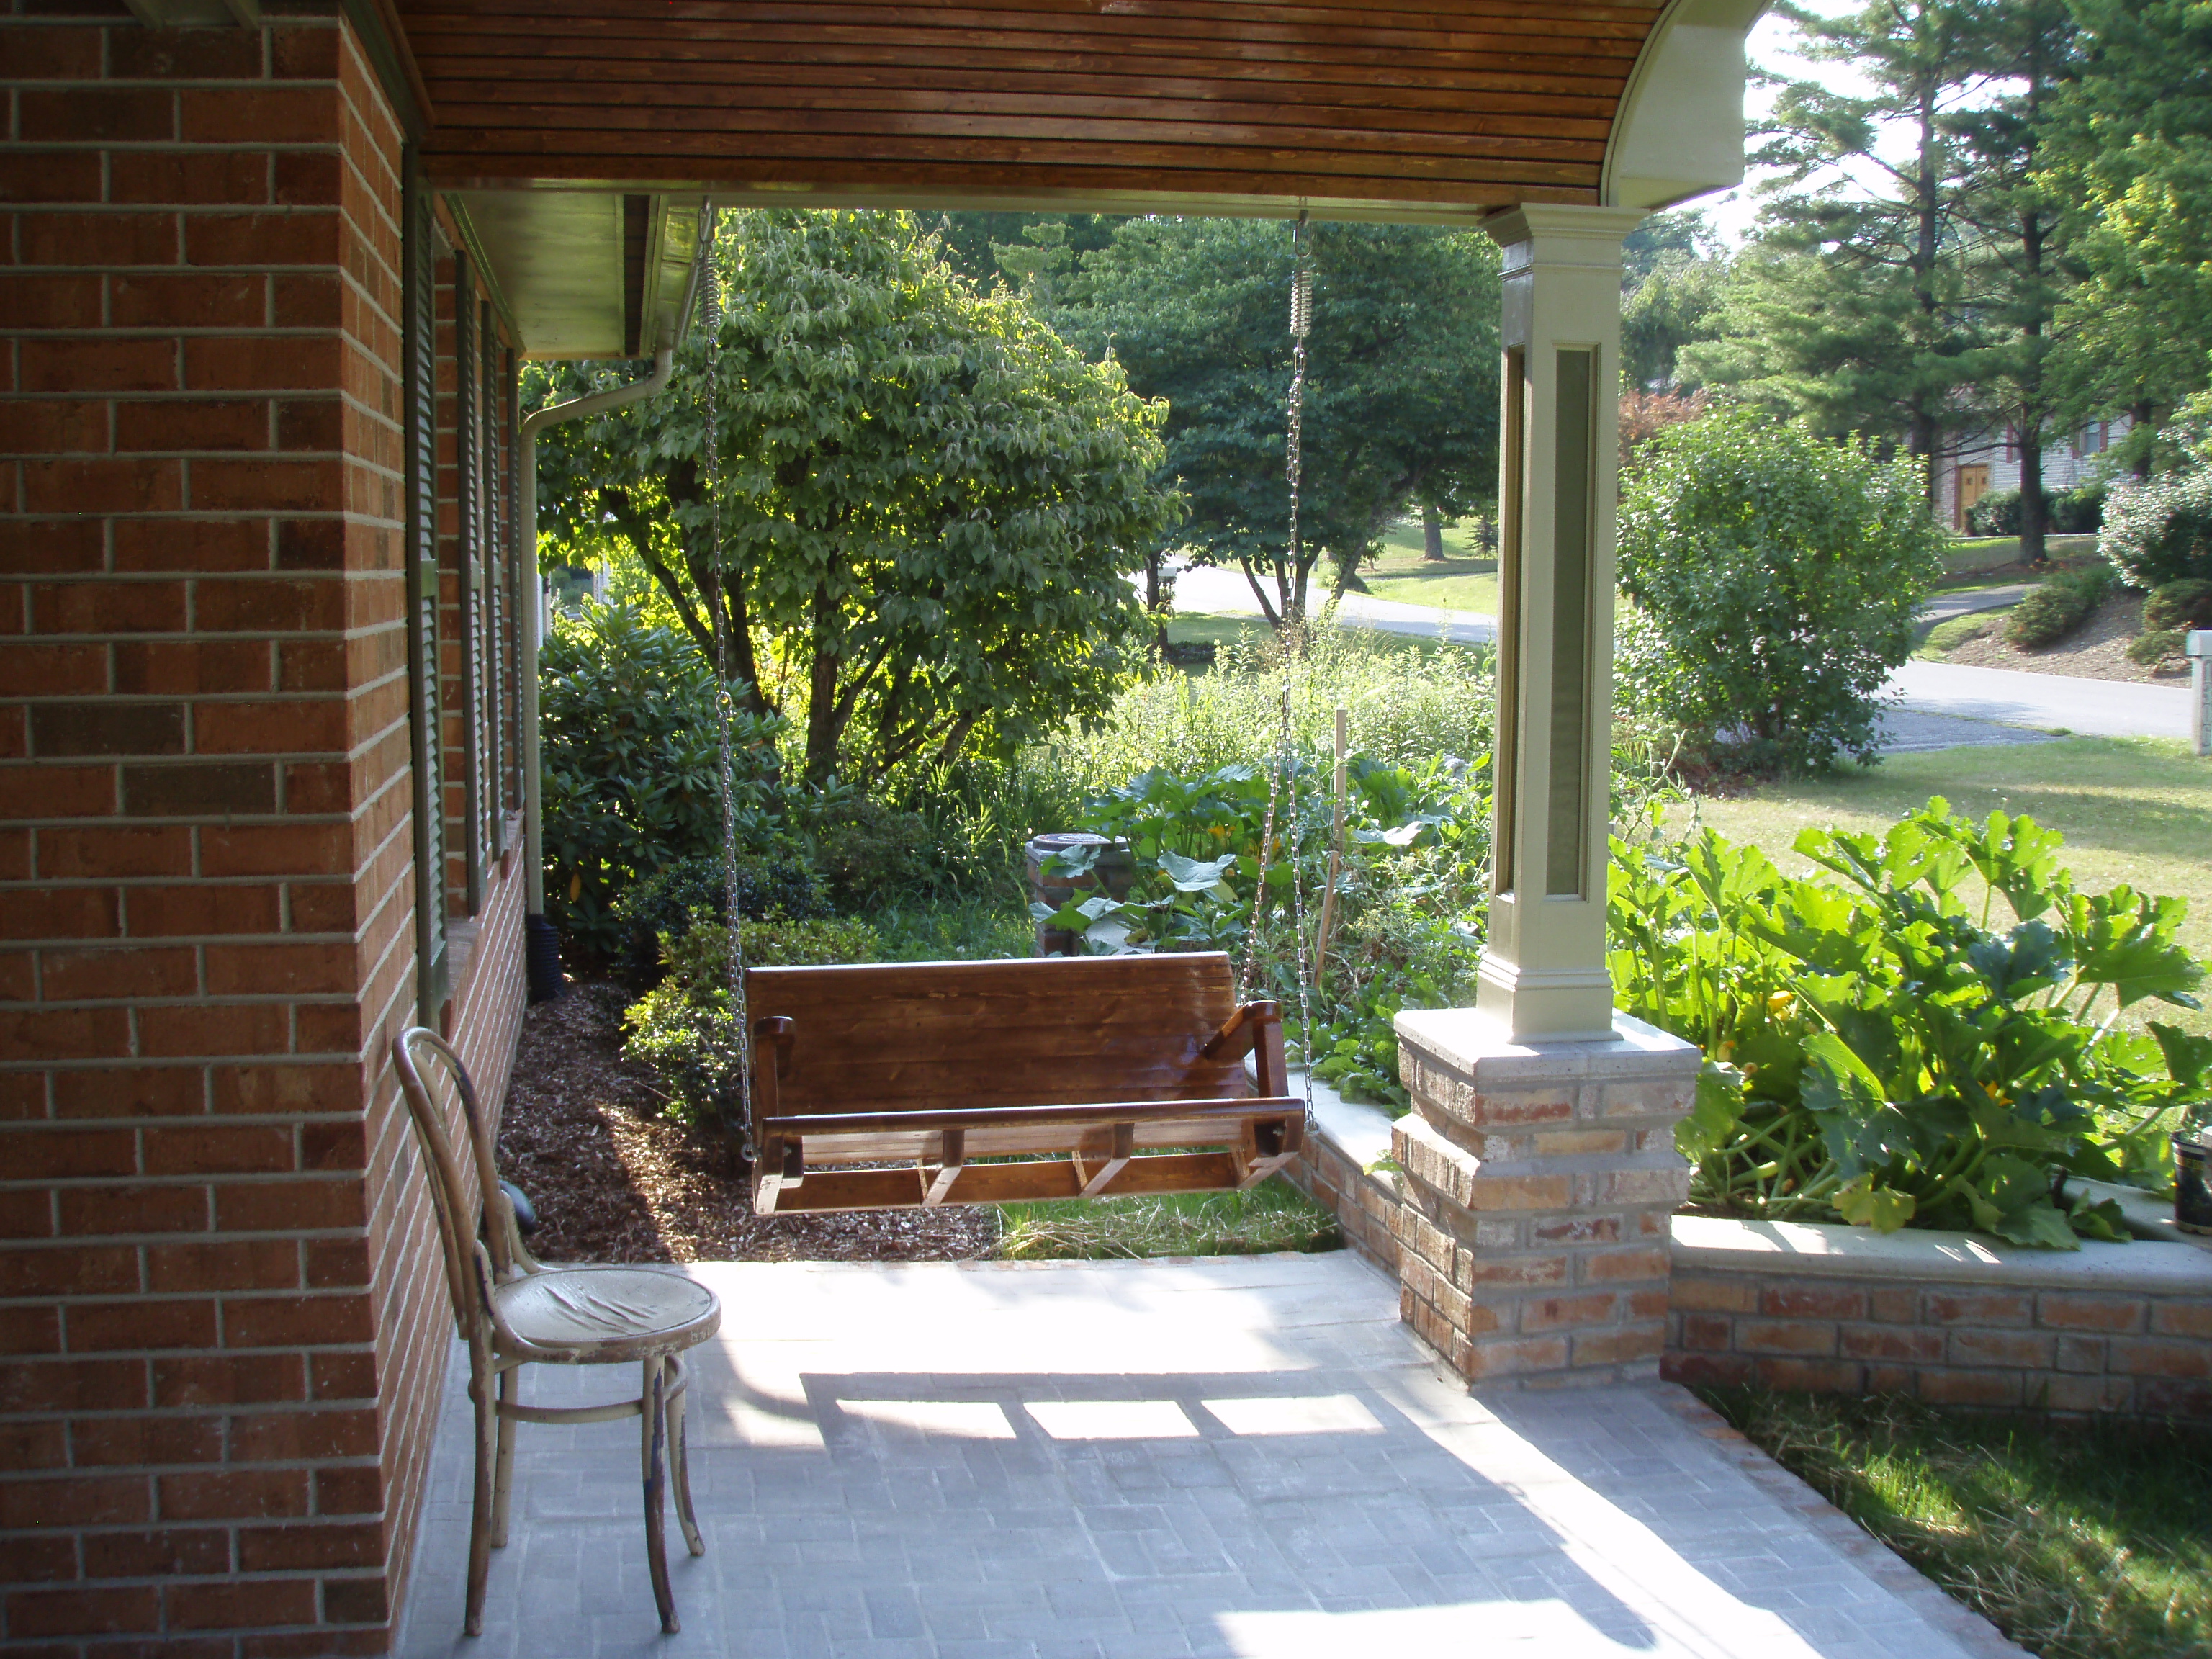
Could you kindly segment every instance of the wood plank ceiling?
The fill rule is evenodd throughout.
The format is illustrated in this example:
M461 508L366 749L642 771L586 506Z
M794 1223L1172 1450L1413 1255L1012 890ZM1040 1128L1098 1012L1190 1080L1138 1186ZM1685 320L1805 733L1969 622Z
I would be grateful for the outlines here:
M1595 202L1607 137L1630 70L1662 6L1451 0L1431 6L1276 3L1264 0L398 0L433 108L424 155L434 182L453 188L562 182L755 192L779 200L1280 212L1301 201L1336 216L1456 218L1517 201Z

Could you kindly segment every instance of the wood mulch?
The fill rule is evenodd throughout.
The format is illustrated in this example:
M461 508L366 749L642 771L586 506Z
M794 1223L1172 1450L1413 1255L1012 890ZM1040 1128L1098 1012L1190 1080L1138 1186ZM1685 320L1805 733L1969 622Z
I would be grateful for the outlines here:
M2004 639L2005 615L1993 613L1978 633L1952 645L1942 659L1949 663L2063 676L2154 684L2174 684L2187 678L2185 665L2164 672L2131 662L2126 654L2127 646L2141 633L2143 595L2122 592L2106 600L2077 630L2053 645L2039 650L2021 650Z
M711 1260L966 1260L988 1255L997 1240L997 1212L988 1206L757 1218L720 1136L692 1130L664 1116L653 1073L622 1054L620 1014L631 999L617 984L587 981L527 1011L497 1143L501 1173L531 1198L541 1224L529 1247L544 1260L662 1262Z

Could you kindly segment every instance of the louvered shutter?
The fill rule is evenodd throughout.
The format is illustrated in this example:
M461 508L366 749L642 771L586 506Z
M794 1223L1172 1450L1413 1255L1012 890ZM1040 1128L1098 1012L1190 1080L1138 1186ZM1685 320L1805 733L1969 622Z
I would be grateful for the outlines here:
M406 582L415 842L418 1020L434 1027L448 988L442 722L439 617L440 586L436 543L435 320L435 228L416 156L411 145L405 156L403 201L403 465L404 474L404 562Z
M483 878L484 733L483 562L483 544L481 366L473 270L465 252L453 258L459 529L457 584L459 600L463 786L462 841L465 857L464 906L471 917L481 908Z

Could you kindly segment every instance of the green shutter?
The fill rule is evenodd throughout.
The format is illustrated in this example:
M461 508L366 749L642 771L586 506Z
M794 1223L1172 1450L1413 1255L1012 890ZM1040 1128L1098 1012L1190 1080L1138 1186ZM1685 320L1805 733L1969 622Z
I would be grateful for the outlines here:
M448 988L439 610L440 589L435 521L437 447L435 425L435 229L417 158L411 144L405 152L403 201L403 405L404 491L403 557L406 583L415 843L418 1021L434 1026Z

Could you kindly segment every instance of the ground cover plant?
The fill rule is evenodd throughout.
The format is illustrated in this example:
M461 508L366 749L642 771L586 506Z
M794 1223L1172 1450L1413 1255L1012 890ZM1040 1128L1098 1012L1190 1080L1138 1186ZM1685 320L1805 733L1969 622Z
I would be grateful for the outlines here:
M1893 1395L1857 1399L1717 1389L1701 1393L1732 1425L1937 1583L2041 1659L2194 1659L2212 1650L2212 1433L2202 1426L2112 1421L2068 1422L1936 1411Z
M2212 1091L2212 1042L2153 1018L2142 1032L2114 1029L2118 1012L2150 999L2190 1009L2205 973L2175 939L2185 904L2119 888L2082 892L2059 863L2062 838L2025 817L1994 813L1982 824L1955 817L1939 797L1878 836L1808 828L1794 843L1818 875L1787 878L1756 848L1735 847L1709 829L1681 842L1615 841L1608 897L1615 991L1626 1010L1699 1044L1707 1056L1696 1106L1677 1138L1694 1165L1692 1203L1729 1214L1843 1220L1888 1231L1905 1225L1978 1229L2019 1243L2071 1249L2077 1237L2124 1240L2116 1206L2063 1198L2053 1183L2066 1173L2164 1188L2172 1179L2168 1134L2203 1121Z

